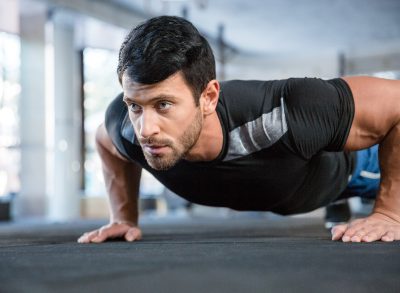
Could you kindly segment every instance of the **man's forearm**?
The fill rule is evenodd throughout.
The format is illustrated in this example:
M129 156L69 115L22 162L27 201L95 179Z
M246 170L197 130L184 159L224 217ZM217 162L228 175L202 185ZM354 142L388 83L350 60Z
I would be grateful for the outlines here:
M96 135L96 146L101 159L106 188L109 197L110 211L110 218L111 222L128 222L137 225L138 223L138 197L141 173L141 167L135 163L127 161L126 159L122 158L113 145L103 124L102 126L100 126Z
M110 218L111 222L128 222L137 225L138 223L138 200L139 184L141 171L134 163L124 162L125 163L117 168L121 170L117 170L110 168L103 168L103 170L107 191L109 196L110 210Z

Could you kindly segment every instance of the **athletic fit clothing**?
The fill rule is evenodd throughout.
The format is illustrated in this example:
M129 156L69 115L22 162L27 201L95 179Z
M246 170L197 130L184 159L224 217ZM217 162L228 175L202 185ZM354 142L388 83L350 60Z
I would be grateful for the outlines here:
M155 176L158 180L175 193L192 202L204 205L226 207L238 210L272 211L276 213L285 214L308 212L336 200L345 189L354 166L356 158L355 153L346 153L342 151L349 133L354 115L354 102L350 89L345 81L341 79L324 80L312 78L292 78L286 80L264 81L242 81L238 80L222 82L219 102L216 110L221 123L224 137L222 151L216 159L208 162L191 162L182 160L169 170L163 171L154 170L148 165L138 142L128 116L128 110L120 94L108 107L106 115L106 128L114 144L120 153L128 159L136 162Z
M341 194L340 199L344 198L348 198L357 196L362 198L375 199L377 195L379 189L380 179L381 176L380 171L378 151L378 144L370 148L362 150L356 152L357 158L357 163L353 172L351 180L343 193Z

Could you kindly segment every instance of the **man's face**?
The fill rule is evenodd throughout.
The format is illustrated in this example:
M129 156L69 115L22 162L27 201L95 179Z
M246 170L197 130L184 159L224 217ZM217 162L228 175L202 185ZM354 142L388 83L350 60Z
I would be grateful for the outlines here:
M170 168L186 155L196 143L200 135L203 122L203 117L200 107L196 107L192 92L185 82L182 73L178 72L167 79L158 83L151 85L146 85L133 82L124 74L122 80L122 85L124 93L124 100L128 107L129 116L137 137L143 150L144 155L149 165L153 168L159 170L165 170Z

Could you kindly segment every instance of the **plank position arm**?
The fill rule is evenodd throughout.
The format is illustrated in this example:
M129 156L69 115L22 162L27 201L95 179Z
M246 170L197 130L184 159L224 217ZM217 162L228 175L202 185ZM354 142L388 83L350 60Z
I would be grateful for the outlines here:
M367 242L379 240L386 241L400 240L400 81L368 77L347 77L343 78L348 84L353 94L355 106L355 115L344 150L359 150L379 143L379 157L381 173L380 187L372 214L365 218L356 220L348 224L335 226L332 230L332 240L338 240L356 242L363 241Z
M118 153L111 140L103 123L98 129L96 133L96 146L102 162L102 166L107 192L109 196L110 216L110 223L100 228L83 234L78 240L79 243L88 243L92 242L99 243L111 238L122 237L129 241L139 240L142 235L141 231L138 226L138 196L141 173L141 167L135 163L128 161Z

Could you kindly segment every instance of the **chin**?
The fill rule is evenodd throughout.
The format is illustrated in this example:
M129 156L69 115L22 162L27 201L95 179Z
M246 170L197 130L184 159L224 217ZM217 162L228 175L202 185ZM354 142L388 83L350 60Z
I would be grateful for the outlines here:
M170 166L158 165L149 163L150 167L155 170L160 171L166 171L173 167L174 166Z
M164 159L158 158L151 157L153 158L146 158L146 160L150 167L156 170L161 171L165 171L170 169L175 166L178 162L177 160L171 161L169 161Z

